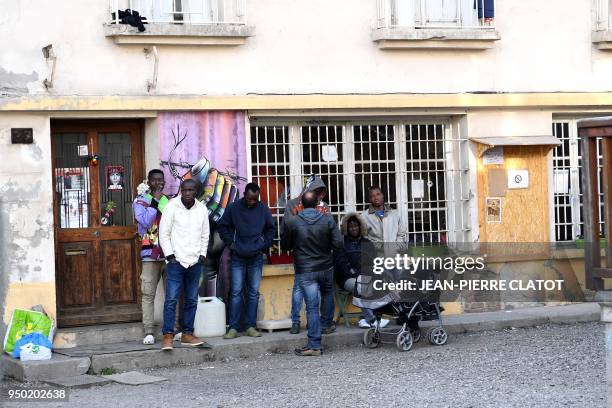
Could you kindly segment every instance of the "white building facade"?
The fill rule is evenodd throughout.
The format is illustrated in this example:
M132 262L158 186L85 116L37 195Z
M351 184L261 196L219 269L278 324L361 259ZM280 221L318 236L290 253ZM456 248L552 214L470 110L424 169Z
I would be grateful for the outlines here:
M40 2L0 0L0 266L0 292L6 324L12 309L39 303L64 326L138 320L138 267L135 259L117 267L117 261L133 255L133 222L129 208L136 184L148 171L173 161L163 143L173 138L167 131L190 113L231 114L230 124L191 118L186 128L209 129L200 138L208 156L216 141L231 139L239 151L230 171L265 185L265 199L278 219L285 200L298 194L306 174L321 173L329 188L328 201L334 215L366 208L368 186L380 184L391 206L397 207L409 226L410 241L418 246L456 242L575 242L581 236L580 161L575 120L612 114L612 3L608 0L336 0L108 0ZM529 188L503 193L501 223L488 222L485 199L493 197L493 170L529 170ZM121 199L105 186L107 168L116 165L125 173ZM143 30L121 23L118 11L130 8L147 19ZM112 233L100 221L112 200L118 201ZM264 289L264 297L287 299L289 288ZM502 162L489 162L487 148L502 146ZM281 319L286 311L266 307L266 319ZM290 280L291 271L280 272L270 265L265 273ZM70 218L69 209L71 197L80 209ZM187 152L175 161L187 171ZM581 253L574 252L570 264L579 265ZM234 129L230 136L215 129ZM86 295L71 295L81 288Z

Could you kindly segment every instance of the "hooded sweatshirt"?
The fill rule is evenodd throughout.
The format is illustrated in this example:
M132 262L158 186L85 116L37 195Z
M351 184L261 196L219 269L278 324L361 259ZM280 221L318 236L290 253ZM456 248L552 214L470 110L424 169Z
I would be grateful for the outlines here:
M341 249L343 244L341 235L331 215L321 213L317 210L313 208L307 208L296 215L286 226L285 232L282 237L281 246L287 250L293 250L295 274L314 272L319 272L329 270L333 268L332 250L336 250Z
M301 203L301 198L304 193L308 191L313 191L319 188L327 188L322 179L317 174L311 174L308 178L299 196L288 201L284 213L284 224L288 223L299 213L304 209ZM316 209L323 214L329 214L329 209L326 203L320 202Z
M365 238L368 230L365 220L357 213L348 213L342 218L341 225L341 230L344 237L343 244L343 248L334 252L333 256L336 281L340 287L344 287L345 282L351 278L356 278L361 274L362 256L362 251L369 248L366 244L371 242ZM356 238L351 237L348 233L348 221L355 219L359 222L360 228L360 235Z
M241 199L229 205L220 221L218 227L219 233L226 246L230 247L232 253L242 257L251 257L260 255L268 249L272 244L275 231L274 221L267 205L262 202L258 202L252 207L248 207L245 198Z

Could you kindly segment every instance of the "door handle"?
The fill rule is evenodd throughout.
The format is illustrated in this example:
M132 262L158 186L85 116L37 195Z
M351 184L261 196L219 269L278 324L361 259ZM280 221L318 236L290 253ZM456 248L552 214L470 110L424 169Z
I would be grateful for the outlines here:
M86 251L84 250L66 250L65 253L66 256L73 256L82 255L86 255Z
M100 233L99 230L95 230L93 233L94 236L96 237L100 237Z

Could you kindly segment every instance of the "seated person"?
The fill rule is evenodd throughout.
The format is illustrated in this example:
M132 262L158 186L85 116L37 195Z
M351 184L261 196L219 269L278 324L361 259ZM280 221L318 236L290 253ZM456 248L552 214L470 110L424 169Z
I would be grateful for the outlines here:
M344 237L344 245L343 250L334 251L334 261L335 277L337 285L347 291L353 293L358 277L361 272L361 251L362 243L368 240L364 237L367 233L367 227L365 222L361 216L357 213L348 213L343 218L341 224L341 230ZM376 319L373 310L364 308L362 311L362 317L359 321L359 327L364 328L368 328L372 327L371 323ZM381 319L380 326L382 328L388 326L389 320L385 319Z

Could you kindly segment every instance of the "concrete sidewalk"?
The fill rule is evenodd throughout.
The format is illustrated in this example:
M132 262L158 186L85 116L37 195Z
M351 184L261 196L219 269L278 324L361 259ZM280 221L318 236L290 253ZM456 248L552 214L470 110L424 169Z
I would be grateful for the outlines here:
M176 348L170 352L162 352L158 349L99 354L94 350L89 357L69 357L54 353L52 360L22 363L5 354L1 357L0 365L4 375L21 381L40 380L49 380L54 378L75 376L87 373L98 374L102 371L110 369L116 372L189 364L199 364L212 361L254 357L260 355L290 352L306 343L306 334L304 329L299 335L292 335L285 331L264 334L259 338L242 337L232 340L224 340L219 337L205 340L214 347L210 349ZM600 321L601 310L598 303L581 303L561 306L548 306L518 309L517 310L454 315L443 317L443 325L450 334L539 326L547 324L572 324L578 322ZM328 349L361 345L364 330L355 327L347 328L339 326L337 332L323 337L323 346ZM422 327L432 326L434 322L423 322Z

